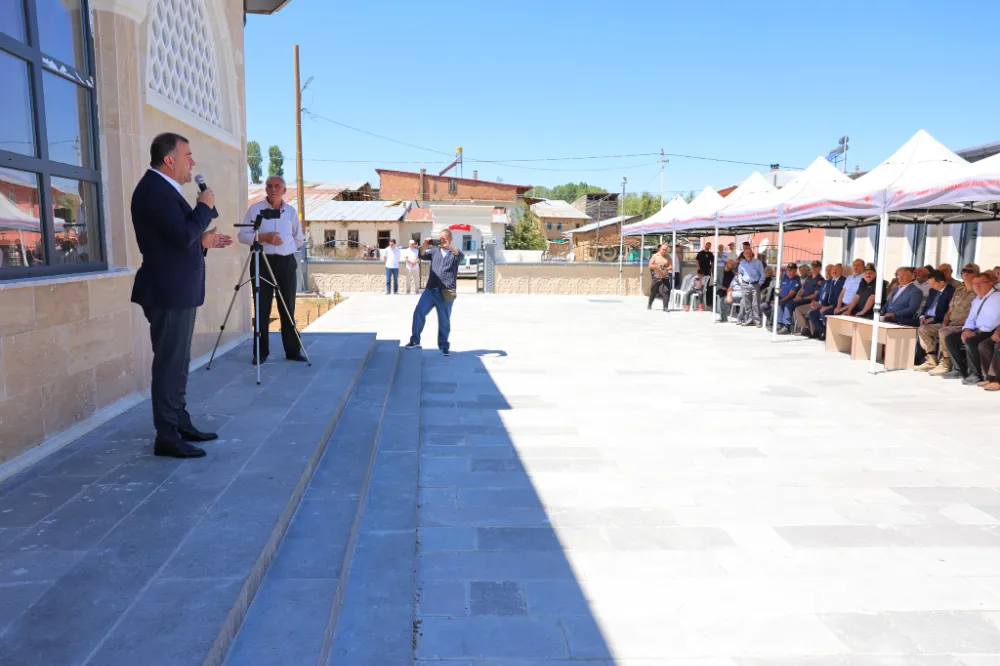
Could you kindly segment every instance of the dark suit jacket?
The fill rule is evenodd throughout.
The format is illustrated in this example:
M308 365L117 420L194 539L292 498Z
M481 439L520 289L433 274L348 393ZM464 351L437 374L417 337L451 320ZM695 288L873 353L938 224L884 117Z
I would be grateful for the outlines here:
M920 317L925 317L936 301L937 305L933 320L936 323L942 323L946 314L955 291L955 287L948 283L943 291L932 289L923 308L920 313Z
M194 308L203 304L205 293L205 252L201 245L201 237L218 212L199 202L193 209L176 189L158 173L148 170L135 188L131 202L131 214L138 246L143 258L135 278L131 301L145 308L164 309L179 309Z
M827 280L824 286L829 285L828 290L821 300L821 306L835 306L838 302L846 280L846 279L843 275L835 280Z

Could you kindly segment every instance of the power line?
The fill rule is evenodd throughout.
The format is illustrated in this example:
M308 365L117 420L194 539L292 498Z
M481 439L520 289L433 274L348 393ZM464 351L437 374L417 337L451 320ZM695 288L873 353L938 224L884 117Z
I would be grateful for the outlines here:
M414 148L447 156L451 158L453 154L402 141L389 137L355 127L346 124L320 115L306 109L302 109L302 112L310 117L320 119L351 130L398 144Z

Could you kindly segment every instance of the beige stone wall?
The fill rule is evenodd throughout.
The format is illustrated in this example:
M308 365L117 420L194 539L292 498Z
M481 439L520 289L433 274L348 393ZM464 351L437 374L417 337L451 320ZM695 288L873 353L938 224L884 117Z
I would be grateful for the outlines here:
M310 262L308 266L309 285L311 290L326 295L331 295L336 292L342 293L357 292L369 292L376 293L385 291L385 267L381 261L359 261L353 262L339 261L337 262ZM402 272L407 269L401 269L401 283L403 278Z
M220 230L230 233L246 209L247 184L245 152L242 1L216 0L207 4L219 58L219 72L231 117L237 119L228 142L212 136L145 103L146 37L152 0L129 0L125 2L97 2L92 5L91 18L95 44L99 145L103 178L104 220L109 272L0 284L0 462L6 461L87 420L101 410L127 404L125 399L148 392L151 355L147 324L141 310L129 302L134 272L141 262L128 209L132 191L148 166L148 144L156 133L169 130L184 134L192 143L197 172L203 173L216 193ZM243 246L209 252L206 303L199 313L193 352L195 357L210 351L233 292L245 253ZM226 329L229 340L249 331L249 296L240 300ZM188 184L184 194L193 201L196 188Z
M495 277L496 293L503 294L593 295L617 295L619 291L619 270L617 265L584 263L569 263L552 265L524 264L497 264ZM623 267L624 285L623 295L639 295L639 265L627 265ZM643 293L648 293L649 280L647 273L643 278Z

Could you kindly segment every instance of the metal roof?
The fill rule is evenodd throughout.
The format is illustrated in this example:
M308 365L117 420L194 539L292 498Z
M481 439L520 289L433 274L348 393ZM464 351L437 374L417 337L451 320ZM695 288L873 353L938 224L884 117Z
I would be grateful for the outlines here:
M340 221L388 221L397 222L403 219L412 205L410 201L328 201L308 213L306 219L311 222Z
M598 227L603 228L610 226L616 226L621 223L627 223L641 219L642 215L626 215L608 219L598 222L591 223L570 231L564 232L564 237L576 233L582 233L597 229Z
M591 220L592 218L569 203L563 200L555 199L557 200L544 200L530 206L531 211L539 218L551 218L568 219Z
M244 12L252 14L271 14L283 8L290 0L244 0Z

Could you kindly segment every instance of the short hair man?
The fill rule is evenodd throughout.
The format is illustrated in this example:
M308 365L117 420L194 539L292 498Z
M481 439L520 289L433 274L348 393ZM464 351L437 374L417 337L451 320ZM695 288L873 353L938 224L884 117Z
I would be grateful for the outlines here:
M419 272L420 250L415 240L411 238L407 249L403 254L406 270L404 274L404 278L407 296L411 293L411 287L415 295L419 290Z
M862 276L866 267L865 262L859 258L852 261L852 274L846 277L838 302L833 312L834 315L846 314L852 302L855 298L863 280Z
M937 269L945 274L947 282L957 289L963 285L962 281L954 277L953 268L950 263L942 263Z
M974 277L972 284L977 297L971 304L970 312L961 332L949 335L946 339L953 365L952 370L945 374L944 378L962 378L965 385L975 385L982 381L984 369L981 365L979 344L991 337L1000 324L1000 294L994 290L996 279L986 271Z
M752 248L746 243L743 248L742 260L737 267L738 279L742 296L740 317L741 325L762 327L760 298L761 300L761 288L765 278L765 272L760 260L755 257Z
M821 291L826 281L822 274L823 266L820 261L815 260L811 263L809 276L803 281L800 293L790 306L794 316L794 327L798 329L800 334L807 337L811 336L811 332L808 326L807 316L812 309L818 306Z
M272 175L267 178L265 185L266 199L249 206L243 219L243 224L251 225L264 209L277 210L279 218L262 220L258 235L270 272L265 265L261 267L259 299L260 311L257 315L260 324L259 355L254 351L253 364L263 363L269 357L269 332L272 307L276 292L280 300L278 310L283 348L287 360L306 362L295 326L295 311L298 276L296 254L305 242L297 210L283 200L286 190L286 184L282 176ZM254 240L254 229L244 226L237 236L239 243L250 246ZM255 278L255 266L251 262L251 279ZM272 271L275 284L270 283Z
M464 254L452 244L452 232L446 228L439 232L439 245L435 247L431 246L431 238L424 240L424 249L419 258L430 262L430 273L427 285L420 297L414 312L411 338L405 349L420 348L420 337L426 321L426 317L432 309L437 310L438 324L438 346L443 356L450 356L450 319L453 303L457 296L457 277L458 269L464 258Z
M970 262L964 266L960 272L963 281L956 288L938 334L938 343L939 357L937 367L929 371L930 376L941 376L949 372L952 368L951 360L946 342L949 335L961 332L970 312L971 305L976 296L973 286L974 276L980 272L977 264Z
M711 279L713 275L712 269L714 261L714 256L711 250L712 246L711 242L706 242L703 248L698 253L696 256L696 263L703 274Z
M151 398L155 429L154 455L182 458L205 457L204 450L189 443L214 440L218 435L200 431L193 425L186 401L186 388L191 357L191 346L197 310L205 301L205 257L209 249L227 247L233 239L208 227L216 216L214 192L208 188L198 194L196 206L192 208L183 196L182 185L192 180L191 170L195 163L189 141L175 133L163 133L154 138L150 147L150 167L136 186L131 201L131 216L142 261L135 277L131 300L141 306L149 324L153 352Z
M395 239L390 239L388 246L380 251L385 262L386 286L386 295L394 294L398 295L399 266L400 258L400 250L397 246Z
M841 292L847 279L843 275L843 265L838 263L831 267L831 277L824 282L818 301L818 306L809 312L808 316L810 332L810 336L814 339L825 339L826 325L826 317L833 313L840 299Z
M945 273L935 269L929 275L929 282L932 288L931 292L919 314L919 325L917 333L919 343L918 358L921 351L926 355L925 359L915 370L929 372L938 366L936 354L939 333L955 292L955 287L948 283Z
M923 293L914 280L915 273L914 269L907 267L900 267L896 272L897 287L888 299L883 310L883 320L887 322L907 326L919 326L918 316L923 300Z
M659 246L657 253L652 256L649 261L649 267L652 278L647 306L649 311L656 298L661 298L664 312L668 311L671 291L671 278L672 262L669 252L669 245L664 243Z

